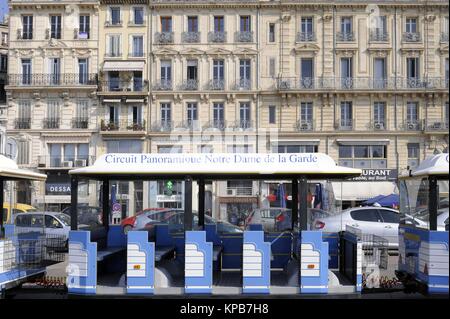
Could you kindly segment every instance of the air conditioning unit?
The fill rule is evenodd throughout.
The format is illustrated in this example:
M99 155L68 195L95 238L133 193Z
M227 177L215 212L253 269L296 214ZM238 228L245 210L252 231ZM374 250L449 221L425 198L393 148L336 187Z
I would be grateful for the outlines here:
M312 127L311 123L302 123L300 127L302 131L303 130L310 130Z
M236 196L237 192L236 193L236 189L227 189L227 196Z
M87 160L83 159L78 159L74 161L75 168L76 167L83 167L87 166Z
M415 130L416 128L416 124L414 123L408 123L407 128L410 130Z
M282 89L290 89L290 82L288 81L280 81L279 88Z
M374 126L375 129L379 130L384 129L384 124L382 123L375 123Z
M63 161L62 163L62 167L71 167L69 168L73 167L73 162L71 161Z
M442 127L442 123L440 122L434 122L432 127L434 128L432 129L441 129Z

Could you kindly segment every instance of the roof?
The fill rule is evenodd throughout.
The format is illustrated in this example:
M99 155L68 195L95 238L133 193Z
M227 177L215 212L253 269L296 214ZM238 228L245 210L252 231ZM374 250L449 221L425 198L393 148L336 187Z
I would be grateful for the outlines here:
M47 177L45 174L41 174L33 172L28 170L20 169L14 161L0 154L0 179L7 180L32 180L45 181Z
M73 175L88 177L92 179L142 179L146 177L152 179L164 178L183 179L187 174L195 179L199 178L212 179L229 179L236 178L241 179L252 178L256 179L289 178L296 175L305 175L316 178L335 178L339 179L358 176L362 175L362 170L338 166L329 155L318 153L304 153L282 154L241 153L187 154L106 154L98 158L92 166L75 169L68 172Z
M416 177L425 176L436 176L449 177L449 153L444 153L436 155L430 156L420 163L418 167L410 172L410 176ZM402 176L403 179L408 176Z

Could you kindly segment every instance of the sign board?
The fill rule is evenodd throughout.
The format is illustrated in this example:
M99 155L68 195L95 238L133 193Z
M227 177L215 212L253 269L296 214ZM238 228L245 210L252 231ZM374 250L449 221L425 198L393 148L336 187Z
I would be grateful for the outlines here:
M398 170L396 169L362 169L362 175L358 177L354 177L353 180L356 181L365 181L369 182L384 181L391 181L395 182L397 180L398 176Z
M156 197L156 201L159 202L181 202L183 200L181 195L174 195L170 196L166 195L157 195Z
M256 197L219 197L219 203L225 204L234 203L248 203L252 204L254 203L258 203L258 198Z
M70 183L46 183L46 194L49 195L55 194L56 195L65 194L70 195L71 191L71 188Z

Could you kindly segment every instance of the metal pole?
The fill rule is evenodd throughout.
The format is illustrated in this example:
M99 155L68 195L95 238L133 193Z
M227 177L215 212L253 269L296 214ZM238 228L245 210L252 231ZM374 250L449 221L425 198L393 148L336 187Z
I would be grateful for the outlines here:
M201 178L198 182L199 191L198 194L198 225L200 229L204 230L205 218L205 180Z
M305 176L300 177L300 200L299 198L300 206L299 212L300 218L300 231L307 230L307 219L308 221L307 214L307 195L308 191L307 180Z
M438 185L436 177L431 177L430 175L429 180L429 200L428 198L429 204L428 202L429 208L429 220L430 230L432 231L436 231L437 229L437 222L438 200Z
M292 180L292 216L291 221L292 223L291 227L294 231L296 225L297 227L298 225L298 182L297 178L296 178Z
M185 186L184 193L184 230L187 231L191 231L192 229L192 216L192 179L190 176L186 176L184 182Z
M109 230L109 216L110 212L109 203L109 179L104 179L102 185L102 222L104 227L108 230Z
M2 178L0 181L0 238L4 238L4 212L3 208L4 198L4 181ZM12 206L10 206L10 210L12 213Z
M78 202L78 178L72 175L71 180L71 205L70 209L71 223L71 230L76 231L74 230L78 230L77 206Z

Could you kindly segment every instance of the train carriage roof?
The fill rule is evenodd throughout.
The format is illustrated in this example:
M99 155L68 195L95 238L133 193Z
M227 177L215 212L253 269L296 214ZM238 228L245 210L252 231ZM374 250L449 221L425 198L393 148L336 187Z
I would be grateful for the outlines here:
M29 180L46 181L47 175L34 172L28 170L20 169L16 163L12 160L0 154L0 179L7 180Z

